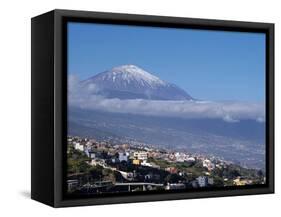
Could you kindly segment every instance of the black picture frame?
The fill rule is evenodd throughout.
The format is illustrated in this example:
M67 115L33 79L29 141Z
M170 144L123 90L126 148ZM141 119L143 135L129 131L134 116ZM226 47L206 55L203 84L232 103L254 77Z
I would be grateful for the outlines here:
M31 42L32 60L31 69L32 91L32 119L31 170L32 174L31 181L31 198L54 207L61 207L87 205L139 202L197 198L231 196L274 193L274 24L268 23L245 22L201 19L155 16L109 13L65 10L54 10L36 17L32 18ZM266 172L267 183L261 186L242 187L238 189L228 188L221 189L201 190L186 192L177 192L129 195L113 195L109 197L81 198L69 198L64 194L65 190L66 160L67 98L67 62L66 53L67 49L66 30L66 23L70 21L88 22L161 27L218 30L246 32L262 32L266 34Z

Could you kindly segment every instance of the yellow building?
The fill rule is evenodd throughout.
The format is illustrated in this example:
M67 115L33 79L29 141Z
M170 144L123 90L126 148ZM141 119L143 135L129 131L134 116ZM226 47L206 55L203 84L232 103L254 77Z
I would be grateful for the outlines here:
M236 178L238 179L233 180L233 184L237 186L242 186L253 183L249 180L241 180L240 178Z
M140 165L140 160L136 159L134 159L133 162L134 165Z

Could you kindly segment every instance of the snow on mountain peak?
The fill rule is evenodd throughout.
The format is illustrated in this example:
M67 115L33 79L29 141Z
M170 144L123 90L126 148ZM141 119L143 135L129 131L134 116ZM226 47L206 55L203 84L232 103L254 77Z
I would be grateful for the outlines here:
M144 70L137 66L135 65L130 64L126 65L123 65L115 67L108 71L106 72L108 73L104 74L104 79L110 79L110 76L114 82L117 77L121 76L123 80L127 81L129 84L131 80L139 82L142 84L147 83L145 84L154 85L165 85L166 83L157 77Z

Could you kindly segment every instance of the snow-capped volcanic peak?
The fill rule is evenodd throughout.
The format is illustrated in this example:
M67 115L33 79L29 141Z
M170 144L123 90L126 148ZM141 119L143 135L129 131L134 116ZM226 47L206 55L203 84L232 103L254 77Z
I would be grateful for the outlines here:
M157 77L153 75L139 67L135 65L122 65L112 68L113 69L107 71L102 75L102 79L107 80L111 79L114 83L117 80L122 79L122 80L127 82L128 83L133 82L137 82L142 85L151 85L149 86L158 85L165 85L166 83Z
M173 84L164 81L139 67L134 65L121 65L100 73L81 82L82 88L86 88L88 90L94 89L93 94L101 95L108 98L131 99L142 99L165 100L189 100L193 98L190 96L182 89Z

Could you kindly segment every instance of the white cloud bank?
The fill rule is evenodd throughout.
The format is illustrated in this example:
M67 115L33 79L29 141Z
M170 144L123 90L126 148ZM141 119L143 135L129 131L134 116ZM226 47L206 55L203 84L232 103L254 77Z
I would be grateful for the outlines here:
M171 101L157 100L135 99L122 100L116 98L112 99L108 99L96 94L97 87L93 85L87 88L82 88L80 87L78 78L71 76L69 77L68 92L68 98L69 106L78 107L84 109L120 113L125 113L155 116L175 117L186 118L217 118L225 120L223 121L234 123L244 119L251 119L260 122L264 122L265 118L265 105L262 103L238 102L225 102L203 101Z

